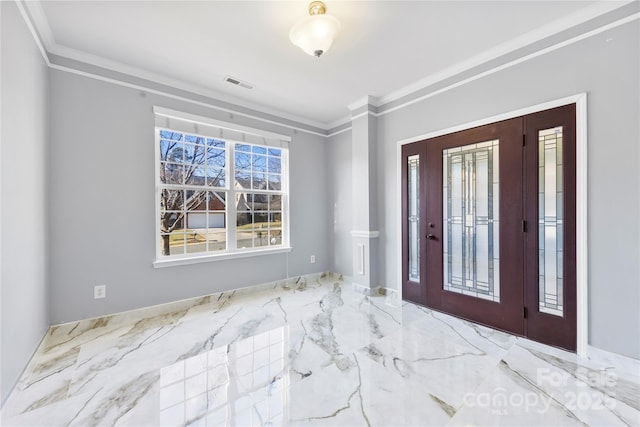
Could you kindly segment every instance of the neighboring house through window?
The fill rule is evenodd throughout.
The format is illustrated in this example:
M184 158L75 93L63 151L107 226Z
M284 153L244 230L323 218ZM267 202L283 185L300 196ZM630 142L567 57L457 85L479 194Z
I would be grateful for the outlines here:
M157 190L157 261L228 257L288 250L288 137L155 107L154 111L156 116Z

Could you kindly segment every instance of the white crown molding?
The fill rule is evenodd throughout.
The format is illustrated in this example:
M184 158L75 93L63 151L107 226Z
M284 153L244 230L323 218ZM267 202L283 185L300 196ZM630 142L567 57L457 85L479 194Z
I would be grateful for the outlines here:
M38 36L38 41L42 44L46 51L50 52L50 49L56 45L52 31L41 4L40 1L35 1L15 0L19 8L23 7L30 21L29 24L33 25Z
M16 0L15 2L18 9L41 54L42 57L47 66L51 66L51 64L47 52L47 47L42 39L46 37L40 33L38 28L34 23L34 19L31 13L26 7L26 3L20 0ZM51 34L48 24L45 18L45 24L43 30L46 34L48 28L49 38Z
M633 0L627 0L623 2L609 1L598 2L565 18L555 21L492 48L430 76L380 97L379 101L381 105L397 100L446 79L519 49L535 43L575 26L579 25L599 16L633 2Z
M226 108L220 106L186 97L173 94L123 81L105 77L79 70L54 64L49 64L50 68L102 81L159 95L165 97L208 108L229 113L232 116L240 116L294 130L294 132L299 131L306 133L315 135L326 138L327 134L314 131L278 121L266 119L262 117L241 112L237 110Z
M413 99L378 113L379 116L385 115L450 90L503 70L545 54L559 49L575 43L606 31L639 19L640 19L640 13L635 13L619 20L599 27L591 31L579 35L543 49L535 51L535 52L477 74L442 88Z
M71 71L70 67L56 65L51 63L48 54L56 55L66 59L74 60L115 72L121 73L171 87L232 104L266 114L324 130L328 130L327 123L309 119L257 104L216 91L168 77L92 54L57 44L50 27L40 0L27 1L23 0L14 0L47 65L52 68L64 71ZM248 114L241 114L235 111L234 113L297 130L325 137L325 134ZM116 80L80 70L76 70L78 74L94 77L106 81L117 83ZM124 86L135 87L144 90L149 89L123 81ZM207 103L209 107L226 110ZM160 91L152 91L156 93L170 95Z
M115 61L64 46L55 44L49 51L51 54L103 68L108 70L125 74L175 88L236 105L240 107L248 108L258 112L263 113L293 121L325 130L327 123L312 120L302 117L294 115L259 104L253 103L227 94L202 87L202 86L191 84L181 80L168 77Z
M301 117L196 85L150 72L118 62L56 44L40 0L27 1L15 0L18 7L42 54L45 61L49 67L127 86L189 101L190 99L158 90L154 90L128 82L106 77L74 68L52 64L49 59L48 53L131 76L232 104L283 119L314 127L326 131L351 123L353 119L351 115L343 117L328 123ZM578 12L495 47L435 74L380 97L367 95L346 106L351 112L368 104L379 107L404 97L487 62L498 58L513 51L540 41L555 34L632 3L637 0L626 0L622 1L600 1ZM384 115L501 70L631 21L639 18L637 13L607 24L572 38L465 79L377 113L370 112L376 117ZM229 110L212 104L191 100L198 104L271 123L327 138L351 130L350 126L332 133L317 132L250 114Z
M532 53L474 75L423 95L406 101L393 107L374 114L377 117L385 115L458 87L513 66L575 43L606 31L639 19L640 19L640 13L635 13L613 22L598 27L590 31L585 32L548 47L536 51ZM413 89L407 89L406 93L394 92L397 96L393 99L391 99L392 94L378 98L379 106L383 106L388 103L416 92L451 76L441 76L441 78L425 83L426 79L421 81L423 84L410 87ZM331 123L331 129L344 124L349 123L353 120L353 116L345 116ZM345 129L334 133L337 134L347 129ZM631 3L633 1L627 1L625 4ZM608 12L613 9L607 9Z
M369 105L373 105L377 107L380 105L377 97L369 95L367 95L347 105L347 108L351 111L353 111L365 106Z
M371 111L365 111L361 113L351 117L351 120L352 122L357 119L364 116L370 116L377 117L380 115Z
M345 132L353 130L351 126L348 126L343 129L330 133L326 135L328 139L329 138L338 135Z
M328 130L335 129L335 128L346 124L351 123L351 115L347 115L349 116L344 116L338 119L327 124L327 128Z

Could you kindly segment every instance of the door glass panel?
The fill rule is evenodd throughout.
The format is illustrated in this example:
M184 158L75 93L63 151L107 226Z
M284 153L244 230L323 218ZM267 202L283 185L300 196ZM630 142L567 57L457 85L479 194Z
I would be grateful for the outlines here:
M420 273L419 226L419 155L408 156L408 247L408 255L409 253L408 268L409 280L419 282L420 280Z
M498 302L500 301L499 282L499 252L497 246L499 227L499 215L498 192L499 184L498 155L499 141L495 140L443 150L443 229L446 233L443 240L444 290L450 291Z
M538 187L539 265L539 310L545 313L562 316L563 312L562 228L563 219L562 206L563 201L562 170L562 147L563 131L562 126L539 131Z

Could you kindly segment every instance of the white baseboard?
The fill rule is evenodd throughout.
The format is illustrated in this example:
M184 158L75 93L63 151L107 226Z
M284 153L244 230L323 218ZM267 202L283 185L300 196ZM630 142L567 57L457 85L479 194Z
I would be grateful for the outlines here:
M592 361L601 364L615 366L617 373L620 375L630 376L634 380L640 384L640 360L605 350L589 345L587 347L587 358Z

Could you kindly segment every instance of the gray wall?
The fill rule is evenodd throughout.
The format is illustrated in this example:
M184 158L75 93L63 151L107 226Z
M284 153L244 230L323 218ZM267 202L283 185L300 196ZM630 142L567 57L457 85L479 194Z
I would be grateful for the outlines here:
M291 276L323 271L329 268L330 241L325 138L272 125L189 103L62 71L51 70L51 172L49 181L51 242L51 323L57 323L142 307L280 279ZM154 269L155 239L154 117L151 110L155 105L290 135L293 139L290 146L291 253ZM93 300L93 286L107 284L107 298ZM311 254L316 255L316 264L309 263Z
M640 197L638 189L640 185L640 132L639 128L640 108L639 25L637 20L445 92L378 118L378 130L380 241L380 276L384 286L395 288L399 286L397 261L398 237L396 229L398 220L396 147L397 141L583 92L588 92L588 157L589 319L589 343L594 346L640 359L640 336L638 332L638 314L640 310Z
M1 219L0 223L1 265L0 293L1 305L1 325L0 382L2 403L6 398L47 330L49 321L47 275L48 268L47 247L48 240L46 183L48 146L47 137L47 104L48 82L46 65L14 2L0 2L1 26L1 127L0 143L1 161Z
M327 142L328 154L328 162L326 166L328 170L329 190L331 197L330 203L332 224L331 235L332 239L331 244L332 250L331 269L347 276L353 276L352 241L350 233L352 229L352 212L353 200L351 167L352 161L351 131L346 131L329 138Z

